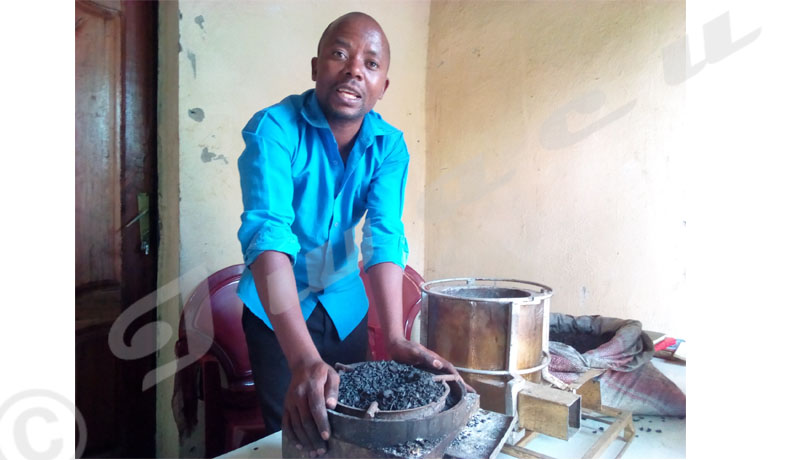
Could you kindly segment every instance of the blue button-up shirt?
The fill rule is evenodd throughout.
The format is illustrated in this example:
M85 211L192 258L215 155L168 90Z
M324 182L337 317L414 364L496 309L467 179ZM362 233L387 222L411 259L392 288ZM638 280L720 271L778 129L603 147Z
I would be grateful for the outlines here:
M368 308L368 300L359 273L355 228L362 216L366 215L361 246L365 268L386 261L405 267L408 248L401 219L409 156L402 132L388 124L374 110L367 113L345 165L342 161L336 141L312 89L300 95L289 96L279 103L256 113L242 131L245 148L238 161L244 208L238 234L246 267L239 284L238 294L248 308L272 328L257 292L249 265L265 250L281 251L291 258L302 311L306 320L319 300L328 312L342 340L363 320Z

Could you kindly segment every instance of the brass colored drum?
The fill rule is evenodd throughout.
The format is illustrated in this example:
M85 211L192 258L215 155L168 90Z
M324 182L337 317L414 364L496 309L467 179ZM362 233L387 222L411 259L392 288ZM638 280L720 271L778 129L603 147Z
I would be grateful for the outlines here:
M548 363L545 359L549 332L549 305L552 289L543 285L526 281L480 278L459 278L427 282L422 285L423 297L420 334L422 343L451 362L463 376L482 395L482 408L508 413L507 404L503 402L505 383L517 376L536 382L540 381L541 369ZM484 402L490 404L496 399L496 407L484 407ZM489 394L496 386L498 394L496 398ZM486 392L480 391L479 386L486 387Z

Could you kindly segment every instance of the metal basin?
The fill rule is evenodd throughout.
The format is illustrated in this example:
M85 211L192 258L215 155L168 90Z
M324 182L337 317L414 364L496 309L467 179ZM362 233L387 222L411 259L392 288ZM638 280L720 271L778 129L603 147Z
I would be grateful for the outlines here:
M377 448L390 446L418 438L433 440L443 438L461 429L475 408L472 402L465 398L466 392L464 385L458 380L444 382L450 389L449 401L440 411L430 415L401 420L393 419L383 419L349 415L339 411L339 405L335 410L328 409L332 438L368 448Z

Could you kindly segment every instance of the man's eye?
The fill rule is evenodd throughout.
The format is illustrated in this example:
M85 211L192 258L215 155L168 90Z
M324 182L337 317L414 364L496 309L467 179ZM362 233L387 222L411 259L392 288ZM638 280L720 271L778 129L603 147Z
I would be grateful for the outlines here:
M333 54L336 57L340 58L344 58L345 56L343 52L339 51L334 51Z
M367 65L368 65L369 68L373 69L377 69L379 66L377 62L373 61L369 61Z

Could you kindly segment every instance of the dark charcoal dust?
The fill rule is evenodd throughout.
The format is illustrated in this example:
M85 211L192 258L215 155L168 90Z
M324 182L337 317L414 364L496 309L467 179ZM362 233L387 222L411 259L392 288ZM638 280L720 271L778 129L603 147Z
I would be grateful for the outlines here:
M444 389L443 384L433 381L433 374L415 368L411 366L391 361L371 361L359 365L352 371L342 372L339 390L339 403L360 409L367 409L373 401L377 401L380 410L404 410L423 406L432 403L442 396Z
M593 430L592 433L595 434L597 433L597 430Z
M390 455L403 458L418 458L427 454L442 441L443 437L432 441L421 438L416 438L415 440L397 444L389 447L381 448L382 451Z
M646 432L651 432L652 431L651 428L647 428Z
M458 434L448 447L447 450L453 454L453 458L489 458L492 449L491 445L487 445L487 440L495 440L500 439L508 425L505 416L479 409L468 421L464 428Z
M602 427L597 428L601 431L604 431L604 428Z
M586 333L574 332L576 333L555 332L551 328L549 338L550 341L560 342L575 348L578 352L583 353L595 349L609 341L614 337L615 333L611 332L600 335L595 335Z
M658 429L656 429L655 432L658 433L662 433L662 430Z

